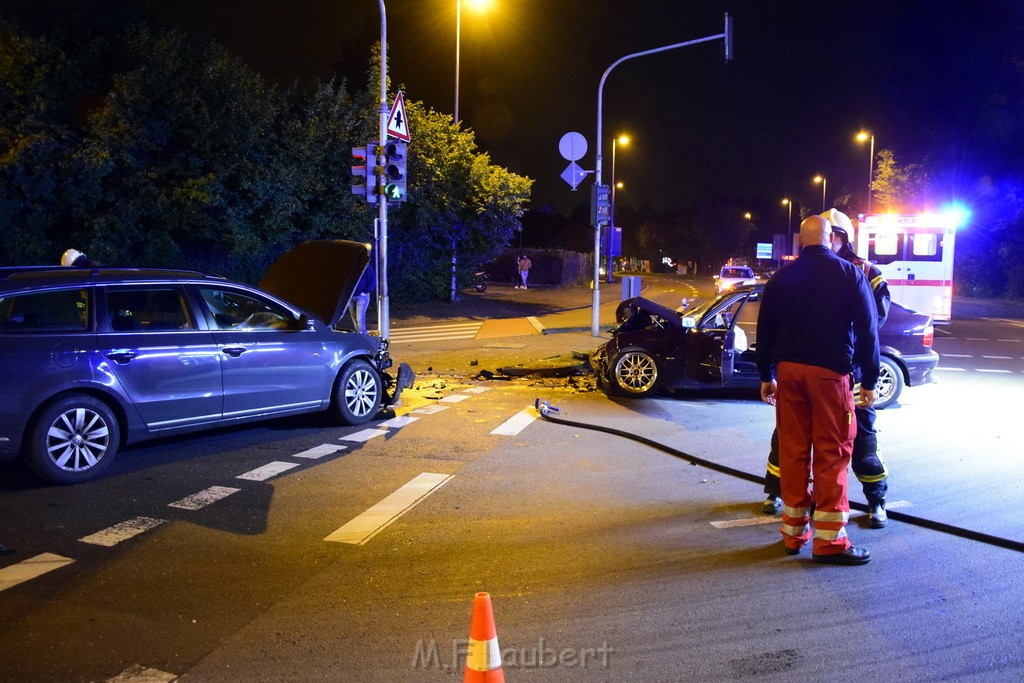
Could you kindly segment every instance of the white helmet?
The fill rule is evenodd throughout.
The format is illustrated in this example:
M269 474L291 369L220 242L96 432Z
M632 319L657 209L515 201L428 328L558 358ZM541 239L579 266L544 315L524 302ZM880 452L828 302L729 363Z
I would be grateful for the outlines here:
M833 208L819 215L826 219L832 227L834 232L842 233L845 237L848 244L852 240L855 232L852 222L848 216L834 208Z
M73 266L76 260L82 256L83 254L77 250L69 247L63 254L61 258L61 266Z

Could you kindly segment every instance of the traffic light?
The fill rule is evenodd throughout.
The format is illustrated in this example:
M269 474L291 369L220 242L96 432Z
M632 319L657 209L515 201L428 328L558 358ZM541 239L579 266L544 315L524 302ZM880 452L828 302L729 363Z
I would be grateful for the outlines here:
M377 179L375 171L376 159L373 146L357 147L352 148L353 161L356 165L351 166L352 184L352 194L363 197L367 202L372 204L377 202Z
M388 142L385 146L385 157L383 182L384 186L383 194L388 201L395 203L400 203L405 201L407 197L407 142Z
M610 186L604 184L600 185L592 184L591 201L591 223L595 225L610 224Z

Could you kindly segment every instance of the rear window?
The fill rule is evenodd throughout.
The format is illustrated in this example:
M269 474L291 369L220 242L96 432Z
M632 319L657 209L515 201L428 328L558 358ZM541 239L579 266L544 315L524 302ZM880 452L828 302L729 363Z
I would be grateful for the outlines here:
M26 293L0 297L0 331L10 333L67 332L88 330L89 290L84 288Z

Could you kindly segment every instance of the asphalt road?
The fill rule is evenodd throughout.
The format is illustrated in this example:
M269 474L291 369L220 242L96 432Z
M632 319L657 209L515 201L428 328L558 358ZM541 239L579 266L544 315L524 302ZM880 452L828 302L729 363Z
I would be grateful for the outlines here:
M72 488L42 485L16 464L0 469L0 541L13 551L0 559L0 680L239 681L243 680L438 681L461 677L473 594L490 592L507 680L612 681L769 680L1015 680L1023 677L1021 553L896 521L884 530L870 530L856 512L849 528L853 541L870 547L876 559L862 568L828 567L782 553L776 520L758 514L761 491L755 484L693 465L626 438L540 421L530 409L537 398L550 400L567 419L635 433L756 476L762 473L773 412L747 393L717 392L640 400L609 399L582 379L474 380L480 369L599 342L583 332L397 345L396 354L419 365L420 379L398 409L399 419L364 429L330 427L309 417L146 444L128 450L105 477ZM936 348L944 357L937 384L907 390L899 406L879 413L881 450L891 471L894 510L1024 542L1020 516L1024 467L1017 426L1024 379L1024 322L996 317L957 320L937 333Z

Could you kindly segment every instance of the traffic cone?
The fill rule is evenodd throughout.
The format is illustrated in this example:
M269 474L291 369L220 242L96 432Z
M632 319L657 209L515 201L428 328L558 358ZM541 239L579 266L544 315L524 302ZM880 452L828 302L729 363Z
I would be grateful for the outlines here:
M504 677L501 665L501 657L496 632L490 595L485 592L480 592L475 595L464 676L464 683L504 683Z

